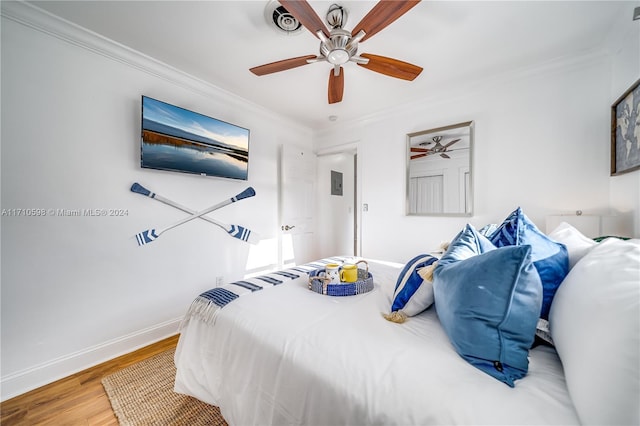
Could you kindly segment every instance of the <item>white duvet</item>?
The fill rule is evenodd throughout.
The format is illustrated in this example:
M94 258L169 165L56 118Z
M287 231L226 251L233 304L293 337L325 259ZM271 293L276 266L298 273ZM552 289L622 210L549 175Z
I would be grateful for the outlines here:
M175 357L177 372L174 390L220 407L222 414L231 425L408 425L451 424L578 424L578 419L568 394L560 361L555 351L548 347L536 347L530 351L529 373L512 388L471 366L456 353L440 325L434 307L402 324L387 322L380 313L389 311L394 286L402 265L369 261L369 270L374 278L375 289L367 294L345 297L331 297L312 292L303 278L241 297L221 309L213 326L194 318L190 319L182 331Z

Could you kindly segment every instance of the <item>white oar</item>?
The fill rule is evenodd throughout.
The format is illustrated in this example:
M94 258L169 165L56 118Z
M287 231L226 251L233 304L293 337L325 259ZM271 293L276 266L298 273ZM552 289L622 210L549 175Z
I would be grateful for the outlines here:
M232 237L254 244L259 244L260 238L258 234L246 228L239 225L227 224L218 221L212 218L205 216L201 216L200 218L222 228L229 233ZM191 209L171 200L150 191L138 183L134 183L130 189L133 192L146 196L183 211L192 214L196 213L196 211Z
M235 202L255 195L255 191L252 187L248 187L247 189L235 196L222 202L203 210L193 214L181 220L158 231L154 229L145 230L137 234L136 237L139 247L151 242L158 238L161 234L169 230L220 208Z

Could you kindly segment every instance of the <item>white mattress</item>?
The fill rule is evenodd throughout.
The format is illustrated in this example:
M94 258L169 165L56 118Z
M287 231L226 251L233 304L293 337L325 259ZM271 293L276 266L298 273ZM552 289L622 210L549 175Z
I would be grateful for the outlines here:
M471 366L456 353L443 330L433 307L402 324L389 323L380 314L388 311L397 276L403 265L369 261L370 271L374 277L375 289L367 294L345 297L324 296L308 290L306 280L300 279L241 297L221 309L213 326L193 317L183 329L175 355L177 371L175 390L220 407L224 417L232 425L364 425L493 424L578 424L578 419L568 394L560 361L555 351L548 347L537 347L530 351L529 373L512 388Z

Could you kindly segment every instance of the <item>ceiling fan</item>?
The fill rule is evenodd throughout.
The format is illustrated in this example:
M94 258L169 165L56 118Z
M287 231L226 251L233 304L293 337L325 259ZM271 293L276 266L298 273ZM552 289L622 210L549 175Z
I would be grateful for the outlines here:
M306 0L278 0L282 5L306 28L320 40L320 54L297 57L283 60L251 68L251 72L259 76L282 71L316 62L329 62L333 67L329 75L328 92L328 100L329 104L337 103L342 101L344 89L344 74L342 66L348 62L353 62L367 69L389 76L410 81L415 79L422 71L421 67L395 59L366 53L358 54L358 45L382 30L419 3L420 0L380 0L368 13L350 32L343 28L346 18L341 7L335 5L328 11L327 20L332 29L328 31L326 26Z
M411 160L417 159L431 155L438 154L443 158L447 159L451 158L446 153L452 145L456 143L461 140L460 138L453 140L449 142L444 145L441 143L442 139L442 136L434 136L431 141L423 142L417 145L426 146L434 144L434 146L425 148L411 147L410 151L413 153L420 153L410 156Z

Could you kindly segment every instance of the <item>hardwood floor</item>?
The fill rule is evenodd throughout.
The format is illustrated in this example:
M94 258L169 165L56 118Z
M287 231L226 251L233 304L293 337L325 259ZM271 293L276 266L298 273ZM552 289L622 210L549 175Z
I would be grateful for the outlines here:
M175 347L177 343L179 335L175 335L151 345L96 366L6 401L1 404L0 424L4 426L15 425L118 425L117 421L101 382L102 378L135 363Z

